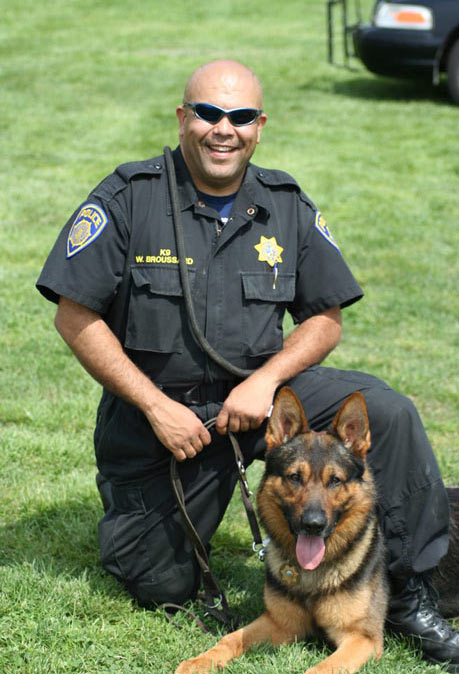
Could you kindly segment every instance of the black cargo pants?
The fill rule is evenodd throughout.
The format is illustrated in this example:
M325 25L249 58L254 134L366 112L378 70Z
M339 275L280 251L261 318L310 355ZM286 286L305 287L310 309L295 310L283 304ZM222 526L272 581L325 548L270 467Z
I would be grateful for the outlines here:
M326 428L344 399L354 391L361 391L366 399L373 443L368 458L378 488L380 519L389 553L389 573L401 579L434 567L446 552L448 545L448 502L434 455L417 412L410 400L394 391L381 380L363 373L314 366L288 382L303 403L310 426L317 431ZM181 603L195 596L200 584L200 572L175 505L169 480L169 452L157 442L155 470L134 482L116 486L99 475L98 484L106 511L99 525L99 539L102 563L105 569L117 577L140 603L146 606L167 601ZM180 464L179 470L185 493L187 510L203 542L207 545L223 517L237 481L237 470L229 440L213 432L213 442L196 457ZM260 429L237 435L247 465L264 454L265 423ZM205 421L218 413L220 404L210 403L191 408ZM143 437L133 437L132 442L144 442ZM130 461L126 456L126 471Z

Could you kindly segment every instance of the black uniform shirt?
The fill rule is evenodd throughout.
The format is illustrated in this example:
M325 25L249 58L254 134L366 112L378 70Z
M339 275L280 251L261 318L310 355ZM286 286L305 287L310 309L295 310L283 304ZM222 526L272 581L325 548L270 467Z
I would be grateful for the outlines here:
M180 151L174 153L189 275L197 319L209 343L228 360L243 369L254 369L282 347L282 320L287 309L297 323L336 305L346 306L360 298L363 293L345 262L320 214L292 177L283 172L264 169L249 164L228 221L223 227L217 213L199 200ZM226 379L230 376L207 358L196 345L188 327L179 275L176 246L164 157L122 165L99 185L66 224L48 258L36 286L46 298L56 302L61 295L100 313L121 340L129 356L158 384L169 385Z

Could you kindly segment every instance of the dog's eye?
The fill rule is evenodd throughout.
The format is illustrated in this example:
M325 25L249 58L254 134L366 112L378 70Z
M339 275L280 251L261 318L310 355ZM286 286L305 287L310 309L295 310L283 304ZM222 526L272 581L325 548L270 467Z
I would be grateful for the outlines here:
M342 481L338 476L334 475L330 477L328 484L329 487L336 487L342 484Z
M292 473L287 475L286 474L287 479L294 484L301 484L301 475L298 473Z

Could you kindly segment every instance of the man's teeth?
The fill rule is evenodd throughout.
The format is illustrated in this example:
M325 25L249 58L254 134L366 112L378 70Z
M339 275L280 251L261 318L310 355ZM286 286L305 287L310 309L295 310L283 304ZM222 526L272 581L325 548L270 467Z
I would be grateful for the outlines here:
M232 147L222 146L217 146L214 145L210 146L213 151L224 152L228 152L232 151L233 148Z

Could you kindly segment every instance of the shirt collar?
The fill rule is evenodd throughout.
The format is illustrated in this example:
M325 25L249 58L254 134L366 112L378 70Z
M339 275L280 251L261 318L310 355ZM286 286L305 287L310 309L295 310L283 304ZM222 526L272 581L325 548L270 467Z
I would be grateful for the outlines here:
M257 210L263 209L269 216L269 202L265 191L256 176L261 171L249 162L242 184L237 194L235 206L238 211L247 211L251 208ZM198 202L199 198L182 154L180 145L172 152L176 174L177 186L181 208L182 212ZM168 196L168 214L172 212L169 194Z

